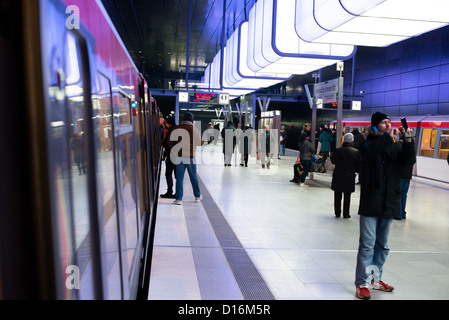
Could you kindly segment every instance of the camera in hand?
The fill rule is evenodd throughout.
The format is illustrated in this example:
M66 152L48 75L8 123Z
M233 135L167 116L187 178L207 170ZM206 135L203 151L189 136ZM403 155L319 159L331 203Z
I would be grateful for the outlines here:
M406 118L401 118L402 127L406 130L409 128ZM410 133L408 133L406 132L404 136L406 138L413 138L415 137L415 133L414 131Z

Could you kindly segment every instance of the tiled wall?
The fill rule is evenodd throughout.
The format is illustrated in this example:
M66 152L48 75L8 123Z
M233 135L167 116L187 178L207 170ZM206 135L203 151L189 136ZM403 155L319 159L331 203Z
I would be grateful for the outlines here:
M404 115L449 114L449 27L445 27L399 43L383 48L359 47L356 56L353 92L358 95L361 91L365 91L362 101L362 111L360 115L369 115L379 110L392 116ZM348 60L345 64L345 93L352 92L352 61Z

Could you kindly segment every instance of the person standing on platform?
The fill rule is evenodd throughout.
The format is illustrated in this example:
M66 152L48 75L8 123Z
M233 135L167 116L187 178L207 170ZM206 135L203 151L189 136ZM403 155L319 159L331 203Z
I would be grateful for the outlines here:
M193 190L194 197L196 202L199 202L202 198L199 186L196 167L196 159L195 159L197 147L202 145L201 135L198 130L194 125L194 117L191 112L187 112L184 114L183 121L177 126L176 126L170 135L170 140L167 142L171 150L170 156L172 161L176 166L176 199L172 204L180 205L182 204L183 194L183 182L186 168L187 170Z
M357 128L354 128L352 132L352 133L354 137L353 147L359 150L360 146L361 146L365 139L364 137Z
M213 126L211 122L210 121L205 132L207 134L205 134L208 140L207 141L208 144L211 144L214 138L214 130Z
M320 157L321 155L323 165L325 164L331 150L332 137L331 134L328 129L323 126L321 126L321 133L319 137L318 148Z
M306 178L308 174L312 159L315 150L313 142L311 141L310 130L306 130L301 133L300 138L298 144L300 155L300 161L303 166L303 172L300 177L299 186L302 187L309 187L305 183Z
M330 152L331 156L332 154L336 149L336 130L337 129L333 128L331 130L331 135L332 139Z
M331 188L334 192L334 212L336 217L341 217L341 205L342 197L344 194L343 209L343 218L350 218L350 201L351 195L355 190L355 173L359 171L360 159L358 150L353 147L354 136L350 133L344 134L343 144L341 148L337 148L331 155L331 161L335 166L331 184Z
M254 131L251 126L252 125L246 125L243 132L240 136L240 148L242 156L241 157L241 164L239 165L243 166L248 167L248 164L249 156L251 153L251 148L253 143L254 135Z
M236 129L233 122L229 121L226 128L224 128L221 132L223 144L224 164L225 168L227 166L231 166L232 157L234 152L234 150L236 143L235 131Z
M401 194L400 195L400 212L399 216L394 218L395 220L399 220L406 219L406 210L405 212L406 206L407 196L410 184L411 178L412 180L413 168L414 164L410 164L412 165L400 165L399 167L400 183L400 190Z
M275 146L274 145L274 137L270 130L269 125L264 125L265 130L259 130L259 135L258 140L259 138L260 159L262 168L265 168L270 169L271 157L271 145Z
M216 145L218 143L220 131L220 123L217 122L214 126L214 145Z
M170 135L174 128L175 128L176 124L174 117L168 117L165 121L166 126L167 130L161 143L164 148L164 156L166 167L165 175L167 184L167 191L165 194L161 194L161 198L171 198L175 200L176 196L173 192L173 185L174 187L173 178L173 173L176 179L176 167L173 163L170 157L170 148L168 142L170 139Z
M360 232L355 281L356 291L356 296L361 299L370 299L370 285L374 289L387 292L393 291L394 287L382 282L383 267L390 249L388 245L388 239L390 228L393 218L399 215L400 197L400 188L399 165L411 165L416 162L415 146L411 137L396 142L396 136L403 137L406 132L404 128L392 128L389 117L385 114L377 112L372 115L371 122L372 126L368 128L368 136L359 149L361 160L360 183L361 187L359 211L360 219ZM411 127L406 131L411 133Z
M286 142L287 134L286 127L283 125L282 125L279 133L280 135L279 140L280 138L280 145L279 143L280 149L279 155L278 159L281 159L280 156L284 156L285 154Z

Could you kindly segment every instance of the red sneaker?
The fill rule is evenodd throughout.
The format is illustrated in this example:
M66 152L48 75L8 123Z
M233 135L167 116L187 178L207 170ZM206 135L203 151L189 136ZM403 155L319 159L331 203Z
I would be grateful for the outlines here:
M394 287L387 284L382 281L378 281L380 282L374 282L372 283L372 287L373 289L388 292L390 292L394 290Z
M356 294L358 298L366 300L370 299L371 297L369 289L366 287L358 286L356 289Z

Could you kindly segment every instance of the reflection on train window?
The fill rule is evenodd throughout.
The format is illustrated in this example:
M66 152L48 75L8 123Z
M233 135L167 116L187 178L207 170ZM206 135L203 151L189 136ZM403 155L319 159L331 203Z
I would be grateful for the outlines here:
M97 94L93 95L92 99L94 115L93 121L95 136L95 142L97 190L99 198L98 210L102 223L100 227L107 240L102 247L105 269L107 273L104 278L106 282L106 297L109 299L121 299L121 293L120 280L121 278L119 252L119 242L116 191L114 158L112 126L113 118L113 112L111 102L111 88L109 79L100 73L98 73L98 83Z
M135 147L135 136L130 121L124 113L125 109L129 111L131 100L120 93L114 96L114 113L120 115L114 119L117 151L117 188L119 193L120 209L120 214L121 222L125 226L120 230L124 230L126 237L126 242L124 243L123 254L127 255L128 276L130 275L132 264L132 260L137 243L138 232L137 211L137 204L139 200L137 197L137 178L136 167L134 153L139 147Z
M432 157L433 157L435 149L437 130L438 129L423 129L422 134L421 142L421 146L419 155L423 156Z
M449 130L442 130L440 137L439 148L438 154L438 158L447 159L447 158L449 151Z
M128 125L132 124L131 115L131 103L130 99L126 97L121 94L119 94L114 98L114 102L117 107L118 107L118 111L117 115L119 119L119 125Z
M70 178L71 215L69 224L74 233L75 264L79 268L81 279L80 278L81 287L79 291L79 299L91 299L92 290L82 288L90 285L93 273L92 266L92 259L91 238L90 236L91 228L89 216L89 199L87 173L88 173L86 146L88 138L86 134L86 120L83 81L80 81L83 76L83 71L81 60L74 57L80 57L79 40L72 34L68 33L68 43L69 49L66 53L66 69L70 70L69 75L70 82L65 88L66 102L69 124L69 130L67 130L70 150L70 172L68 175ZM68 240L64 238L61 243ZM76 63L71 60L75 59Z

